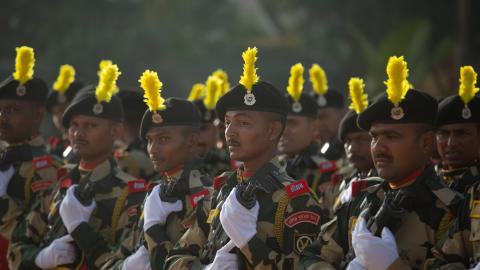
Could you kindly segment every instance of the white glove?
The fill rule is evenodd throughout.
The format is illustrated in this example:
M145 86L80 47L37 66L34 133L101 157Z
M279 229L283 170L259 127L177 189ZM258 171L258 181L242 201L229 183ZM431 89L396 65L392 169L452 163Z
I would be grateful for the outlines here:
M399 257L395 238L390 230L386 226L382 229L382 238L374 236L368 229L364 218L359 218L354 230L352 233L352 245L359 263L366 268L370 270L385 270Z
M367 268L361 265L358 258L355 258L355 259L351 261L347 267L347 270L367 270Z
M11 179L14 174L14 169L12 165L10 165L8 169L4 171L0 171L0 197L3 197L7 192L8 185Z
M146 270L151 269L150 266L150 260L148 252L144 245L142 245L136 252L125 259L122 266L121 270L127 270L131 269Z
M79 185L73 185L68 188L66 195L63 199L60 206L60 215L63 222L69 233L72 233L77 226L84 222L88 222L90 218L92 211L95 209L96 205L95 201L92 200L92 202L89 206L85 206L79 202L74 193L75 189Z
M230 252L235 246L235 244L230 240L226 245L217 251L213 262L210 264L206 266L205 270L235 270L239 269L237 258L237 255L234 253L230 253Z
M259 211L259 205L257 201L253 208L249 210L239 203L236 197L236 188L234 188L225 201L220 212L220 220L224 230L229 237L238 248L242 248L253 238L256 233L257 220Z
M42 269L51 269L59 266L73 263L75 260L75 246L70 242L74 241L70 235L66 235L62 237L57 239L56 239L48 246L42 249L36 257L35 262L36 266Z
M156 185L145 201L144 208L144 231L148 230L151 226L158 224L163 225L165 224L169 214L173 212L178 212L183 209L183 205L182 201L178 200L176 202L172 203L162 201L160 197L160 185Z

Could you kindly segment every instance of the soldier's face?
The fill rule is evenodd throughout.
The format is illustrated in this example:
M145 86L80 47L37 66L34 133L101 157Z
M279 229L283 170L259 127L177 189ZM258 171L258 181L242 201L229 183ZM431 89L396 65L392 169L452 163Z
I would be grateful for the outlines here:
M346 135L345 140L344 146L346 155L349 162L359 171L366 172L373 168L373 162L370 150L371 140L370 135L366 132L353 132Z
M121 123L115 123L109 120L100 118L82 115L73 115L70 121L70 125L68 129L68 136L73 152L82 160L88 162L107 159L111 155L114 141L119 135L121 128Z
M438 128L436 135L437 149L442 161L442 165L452 169L460 168L474 164L478 160L480 144L480 137L478 125L473 123L460 123L456 124L452 124L444 125Z
M63 114L66 108L66 105L56 105L52 107L50 112L52 116L52 121L57 129L63 131L64 129L62 123Z
M199 138L198 142L198 146L200 154L202 155L206 154L209 150L215 147L218 140L218 133L216 127L211 123L204 123L200 128Z
M419 124L373 124L370 130L370 134L372 138L371 145L371 152L375 167L380 177L390 182L400 181L412 173L416 170L420 169L428 163L432 153L432 148L434 141L434 135L432 131L424 132L420 132L422 126Z
M271 120L266 113L253 111L230 111L226 113L225 120L225 135L227 144L231 159L234 160L246 162L254 160L266 155L270 154L272 148L275 148L279 136L281 131L281 125L279 122Z
M328 142L329 141L336 136L338 129L339 124L343 117L345 113L343 109L327 107L328 108L323 108L318 111L317 118L319 120L318 129L318 136L322 143Z
M317 121L311 118L303 116L298 116L288 115L287 118L285 129L279 142L278 147L279 152L286 154L290 156L294 155L304 150L311 144L314 139L315 134L317 127Z
M40 106L28 101L6 100L0 100L0 139L10 143L18 143L28 139L32 136L36 135L43 115L43 108Z
M195 133L189 132L187 128L182 126L166 126L164 127L158 127L150 128L146 135L148 152L156 171L163 173L170 170L179 165L183 164L190 159L191 159L195 152L198 142L198 135Z

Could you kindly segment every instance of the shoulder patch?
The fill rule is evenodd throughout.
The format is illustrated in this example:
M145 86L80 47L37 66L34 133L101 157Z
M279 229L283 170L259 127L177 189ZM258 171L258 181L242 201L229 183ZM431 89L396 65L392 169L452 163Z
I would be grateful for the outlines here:
M45 155L45 156L36 157L32 159L33 169L35 170L39 170L47 168L52 166L52 160L50 156L49 155Z
M192 206L194 209L197 206L199 201L209 194L209 193L208 189L204 189L201 191L196 193L189 196L189 199Z
M318 163L318 169L321 173L325 173L332 172L337 170L337 166L335 162L331 161L326 161Z
M318 225L320 221L320 215L314 212L310 211L301 211L294 213L289 216L285 219L285 225L290 228L291 228L298 224L303 223L309 223L314 225Z
M148 187L145 180L143 179L136 179L138 180L133 180L128 182L128 189L129 193L142 192L146 192L148 189Z
M351 191L352 197L356 197L357 196L368 187L368 185L367 181L363 180L356 180L358 181L353 181L351 184Z
M39 181L35 181L35 182L31 184L31 190L34 192L36 192L44 190L48 188L54 181L52 180L41 180Z
M60 188L64 189L68 189L73 183L72 179L70 178L65 178L61 180L60 184Z
M309 192L308 184L307 184L306 180L302 179L303 180L297 181L286 186L284 188L289 198L293 198L298 196Z
M61 167L63 168L61 168L57 169L56 174L56 178L57 180L61 180L63 178L68 175L68 170L69 169Z
M301 234L295 233L294 238L294 246L293 248L296 253L299 254L308 246L313 243L313 242L315 238L315 234Z
M342 179L342 175L340 174L335 173L330 176L330 181L332 185L333 186L334 186Z
M222 175L214 177L213 186L216 191L220 189L226 182L226 181L228 178L227 176L222 174Z

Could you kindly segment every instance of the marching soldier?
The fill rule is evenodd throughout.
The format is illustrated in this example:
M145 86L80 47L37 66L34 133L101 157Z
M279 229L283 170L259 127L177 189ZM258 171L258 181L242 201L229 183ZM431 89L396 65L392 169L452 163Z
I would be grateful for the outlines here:
M29 213L12 237L12 244L9 250L9 262L12 269L48 269L58 267L75 268L85 266L91 269L97 269L111 256L113 248L118 248L126 255L133 251L133 240L127 241L124 236L129 234L137 218L137 210L145 195L146 187L145 182L120 171L112 156L113 144L120 134L122 128L123 108L121 102L115 95L117 90L116 81L120 73L116 65L108 64L99 72L100 80L96 88L90 87L81 90L66 109L61 123L68 131L69 139L74 153L79 159L81 163L60 169L57 173L58 181L52 203L34 212ZM49 207L49 212L44 210Z
M40 137L39 130L44 112L44 106L48 92L48 88L43 80L34 76L34 52L32 48L22 46L17 49L15 72L0 84L0 139L7 144L1 152L0 162L0 269L8 268L6 257L8 243L14 231L29 212L52 199L48 188L54 183L56 169L62 164L47 152L44 140Z
M69 144L68 140L68 136L62 124L62 118L64 111L78 91L83 87L83 83L75 81L75 70L73 66L69 65L62 65L58 76L46 100L46 109L51 115L54 126L61 132L61 136L53 136L48 139L48 151L56 156L67 159L67 162L71 162L75 161L72 155L64 156L64 152Z
M317 118L317 105L315 99L311 96L302 92L303 88L303 66L299 63L291 67L287 97L289 105L285 129L279 142L278 147L279 151L287 156L287 162L286 171L288 175L295 179L305 179L310 187L319 199L319 203L324 212L324 215L330 217L334 214L331 212L334 202L334 189L337 179L334 175L338 168L335 162L327 160L321 155L315 140L315 135L317 131L318 122Z
M248 48L242 55L245 62L244 73L239 83L217 102L216 110L220 119L225 119L225 134L231 158L243 162L243 168L235 172L226 172L213 183L216 190L212 199L211 210L207 212L210 231L206 235L195 224L182 236L168 257L165 268L170 269L195 269L208 263L207 269L296 269L298 262L298 255L312 240L322 221L320 210L316 202L310 193L306 181L295 182L285 172L275 154L277 144L284 127L288 104L283 94L272 85L259 79L256 73L255 63L257 50Z
M156 73L148 70L142 76L140 80L146 94L148 108L143 117L141 127L140 136L147 141L149 154L157 171L162 174L161 178L154 181L160 185L155 186L143 205L139 229L143 232L146 243L141 242L138 251L123 262L122 269L147 269L151 264L151 269L163 269L164 262L168 252L188 228L194 224L199 224L201 229L206 230L208 226L206 219L202 209L209 204L209 198L213 190L211 186L211 178L205 171L203 161L196 156L200 123L200 114L196 106L187 100L176 98L170 98L164 101L160 94L161 83Z
M343 218L343 223L340 218L324 226L318 240L309 252L304 253L303 267L307 269L316 269L332 267L340 268L348 263L349 269L397 269L405 267L415 269L422 269L426 259L431 256L430 249L442 236L453 218L453 211L461 199L461 195L447 188L436 175L430 159L434 144L433 126L437 108L437 102L427 94L410 88L407 78L408 71L403 57L391 57L387 66L388 79L387 92L377 97L373 103L358 116L357 123L361 129L368 130L372 138L371 149L373 160L379 176L386 181L370 187L362 204ZM346 259L342 266L341 259Z

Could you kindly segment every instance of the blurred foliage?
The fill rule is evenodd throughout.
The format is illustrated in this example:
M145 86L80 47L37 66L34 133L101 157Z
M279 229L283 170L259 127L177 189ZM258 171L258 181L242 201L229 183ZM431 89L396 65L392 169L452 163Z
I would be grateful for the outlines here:
M345 91L350 76L361 76L366 79L368 91L373 94L384 90L385 66L389 55L405 55L410 67L410 80L416 87L437 95L455 92L458 84L458 67L466 63L478 67L480 51L472 49L480 46L480 37L476 30L480 25L480 2L468 0L413 1L371 0L358 1L354 0L230 0L226 1L144 0L98 0L94 1L76 0L47 0L43 1L25 0L5 0L0 11L0 75L6 78L12 71L16 46L25 44L35 48L37 60L36 74L52 83L56 76L60 65L67 63L76 66L78 79L88 83L97 83L96 73L100 59L110 59L118 64L123 74L118 82L122 88L138 88L138 78L145 68L156 70L164 83L166 96L186 96L192 84L206 80L208 74L218 68L228 71L232 85L238 81L242 65L241 52L248 46L257 46L259 50L259 73L262 78L272 82L282 89L286 88L290 66L300 61L308 68L313 63L319 63L327 71L330 87Z

